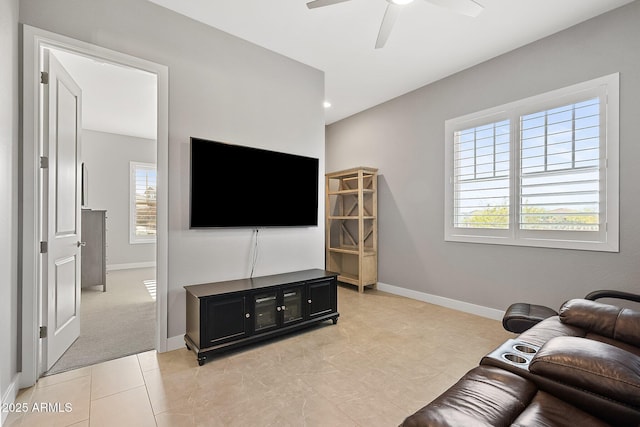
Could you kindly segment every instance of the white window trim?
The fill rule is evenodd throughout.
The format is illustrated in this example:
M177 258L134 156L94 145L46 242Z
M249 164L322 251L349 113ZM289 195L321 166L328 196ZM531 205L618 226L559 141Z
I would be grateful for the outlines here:
M131 160L130 165L130 178L129 199L130 205L129 228L129 244L147 244L156 242L156 236L140 236L136 235L136 202L135 198L136 186L136 178L135 173L137 168L144 168L157 170L157 165L152 163L135 162Z
M503 105L445 121L445 241L493 244L615 252L619 252L619 72L609 75ZM519 210L519 149L511 149L510 194L511 205L510 214L510 229L504 230L457 228L453 226L454 208L454 185L453 178L454 156L454 133L459 130L510 118L512 125L511 144L519 144L518 134L520 117L528 113L565 102L568 104L583 99L586 93L605 96L605 101L600 113L602 126L601 134L606 149L604 183L601 179L601 195L607 198L603 202L604 226L602 232L561 231L519 230L518 224Z

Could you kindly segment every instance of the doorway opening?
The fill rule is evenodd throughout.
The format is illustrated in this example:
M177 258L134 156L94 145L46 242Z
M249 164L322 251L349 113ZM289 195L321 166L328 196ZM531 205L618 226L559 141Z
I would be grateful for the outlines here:
M155 349L155 299L157 168L157 76L152 73L75 53L51 48L51 52L82 90L82 108L80 148L81 178L81 258L80 335L44 375L48 375L150 350Z
M23 219L22 242L22 342L20 387L29 387L53 365L47 351L53 339L47 320L49 314L51 277L48 273L47 248L48 207L46 181L47 147L46 133L49 128L45 118L49 92L42 88L49 80L41 75L49 66L49 53L54 52L61 56L70 55L75 59L91 61L98 67L113 67L120 70L153 77L152 84L156 98L151 114L155 116L155 184L142 191L145 200L141 201L131 181L129 161L125 173L126 188L114 192L125 198L128 207L126 215L127 229L125 240L129 246L146 247L152 255L150 259L136 258L132 251L127 258L104 260L105 268L110 270L104 285L87 284L86 290L103 295L103 301L95 306L103 306L104 296L115 297L118 284L111 289L111 282L140 282L138 295L151 300L151 347L160 352L167 351L166 324L168 207L167 198L168 188L166 179L168 166L168 70L165 66L25 25L23 29L23 124L23 197L22 214ZM91 149L83 153L87 156L84 167L78 162L77 173L79 177L84 171L86 191L76 190L85 196L82 205L88 211L108 210L103 192L99 191L101 178L99 171L107 153L113 156L123 151L116 148L93 155L101 161L89 160ZM94 150L106 140L112 141L112 148L119 144L154 140L143 135L125 135L120 131L106 131L92 127L89 120L81 132L83 142L91 139ZM134 221L130 229L130 211L148 214L152 199L156 209L156 219L145 218L143 226L149 239L152 222L155 226L155 242L129 243L131 233L135 234L141 224ZM102 328L98 333L104 333L106 323L110 322L103 313L94 317L102 318ZM114 182L118 173L114 170L108 172L107 180ZM81 317L80 310L70 310L71 317ZM78 240L78 248L88 244L83 237ZM136 162L154 163L144 158L137 158ZM136 299L131 296L121 297L121 301ZM145 203L146 209L141 209L141 202ZM114 254L121 255L123 251L117 250ZM93 184L97 187L93 193L91 189ZM109 88L101 81L105 90ZM117 121L126 122L125 117ZM104 120L105 114L98 114ZM102 352L94 347L97 354Z

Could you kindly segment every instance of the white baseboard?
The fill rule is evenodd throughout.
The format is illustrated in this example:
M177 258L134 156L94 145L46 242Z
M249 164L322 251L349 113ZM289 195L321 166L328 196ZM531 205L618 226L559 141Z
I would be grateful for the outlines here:
M501 320L505 312L503 311L461 301L413 290L399 287L378 282L377 289L381 291L441 306L495 320Z
M15 402L19 389L17 385L18 383L18 373L13 379L6 391L2 397L2 408L6 408L10 405ZM9 413L8 411L0 411L0 426L4 425Z
M167 351L170 351L179 349L184 347L185 345L184 335L180 335L178 336L174 336L167 339Z
M123 270L127 269L148 268L156 268L156 264L155 260L150 262L131 263L119 264L110 264L106 266L106 271Z

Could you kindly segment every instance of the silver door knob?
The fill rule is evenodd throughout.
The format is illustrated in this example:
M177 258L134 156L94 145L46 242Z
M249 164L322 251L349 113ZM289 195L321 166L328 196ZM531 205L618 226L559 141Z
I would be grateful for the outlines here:
M86 246L86 242L84 242L78 241L77 243L77 247L82 247Z
M312 300L310 299L308 299L308 303L311 304L312 302Z
M245 316L246 318L250 318L250 313L246 313Z
M283 309L279 306L275 308L278 310L276 311L280 311Z

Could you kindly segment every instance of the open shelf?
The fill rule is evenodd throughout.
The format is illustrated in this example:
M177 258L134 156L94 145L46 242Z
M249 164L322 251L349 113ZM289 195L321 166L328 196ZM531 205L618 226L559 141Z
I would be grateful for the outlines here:
M372 220L377 219L373 216L365 216L361 217L357 216L329 216L328 218L331 220L358 220L362 219L367 220Z
M326 174L326 269L338 273L338 280L358 287L359 292L363 292L366 286L376 287L377 283L377 169L364 167L357 168Z
M359 189L348 189L350 190L346 190L332 191L327 194L331 195L357 195L359 191L357 190ZM372 193L375 191L372 189L363 189L363 193Z

